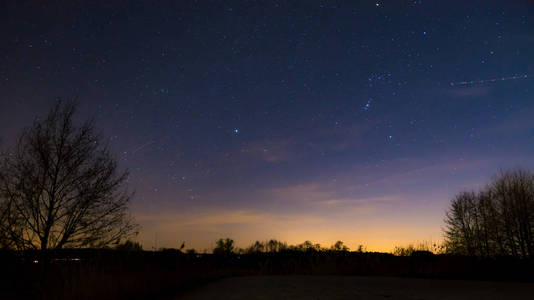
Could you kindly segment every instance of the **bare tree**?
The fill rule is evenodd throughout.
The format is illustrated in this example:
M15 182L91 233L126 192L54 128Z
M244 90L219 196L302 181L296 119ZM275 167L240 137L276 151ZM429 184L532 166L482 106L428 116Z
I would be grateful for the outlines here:
M9 237L9 232L5 231L6 230L1 230L3 228L7 225L7 218L5 204L6 203L0 202L0 245L0 250L5 249L13 248L13 244Z
M287 248L287 244L283 242L279 241L275 239L270 239L269 241L265 243L265 251L268 252L279 252L284 250Z
M256 242L246 249L247 254L248 253L260 253L265 251L265 244L259 241L254 241Z
M514 171L502 172L494 180L490 188L499 207L500 211L501 224L502 230L506 237L506 247L513 256L518 256L525 257L534 255L533 247L534 237L533 233L534 221L534 175L528 171L522 170L516 170Z
M15 148L3 156L0 167L0 216L3 216L0 229L12 245L19 249L38 249L43 250L70 247L100 247L115 243L135 232L136 226L128 212L128 206L131 196L124 188L128 173L119 171L115 160L100 135L96 134L92 120L76 126L73 121L76 106L73 102L65 103L58 101L44 120L36 120L33 125L22 133Z
M234 240L230 239L231 238L227 238L225 239L220 239L216 241L216 246L213 250L213 254L220 255L229 255L233 253L235 249Z
M472 192L462 192L455 197L452 201L450 210L446 214L445 222L447 226L445 233L447 248L452 250L455 254L474 255L475 253L474 241L475 231L475 225L473 209L472 210L476 195Z
M478 193L470 192L464 192L457 195L453 200L450 208L446 215L445 221L447 225L445 232L446 245L449 252L460 254L482 256L499 256L508 255L525 258L534 256L534 173L519 169L511 171L502 172L493 178L491 183Z

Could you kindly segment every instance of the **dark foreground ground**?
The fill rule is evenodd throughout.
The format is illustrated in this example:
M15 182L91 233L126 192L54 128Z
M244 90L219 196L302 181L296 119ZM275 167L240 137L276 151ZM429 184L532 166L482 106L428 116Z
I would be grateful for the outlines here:
M228 278L213 282L190 292L177 299L316 299L421 299L507 299L534 299L534 283L513 283L449 280L421 279L386 277L329 276L251 276Z
M423 252L404 257L383 253L316 250L241 254L187 254L177 250L147 251L123 251L107 249L65 249L48 253L48 264L42 263L40 253L7 251L0 252L0 299L84 300L153 299L176 299L183 295L188 299L394 299L534 299L534 259L520 259L508 257L487 258L441 255Z

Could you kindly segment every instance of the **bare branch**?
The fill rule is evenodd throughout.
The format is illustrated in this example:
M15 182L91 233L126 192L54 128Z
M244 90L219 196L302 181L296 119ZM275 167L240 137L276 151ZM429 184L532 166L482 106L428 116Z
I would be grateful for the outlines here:
M76 109L75 103L58 101L44 120L36 122L22 133L17 144L11 155L2 155L0 171L0 228L5 234L5 240L19 248L49 249L67 247L104 246L118 241L131 235L137 227L127 212L131 194L124 189L124 184L128 176L128 172L119 172L117 163L106 145L102 141L101 136L95 133L93 122L89 121L78 127L74 124L72 119Z

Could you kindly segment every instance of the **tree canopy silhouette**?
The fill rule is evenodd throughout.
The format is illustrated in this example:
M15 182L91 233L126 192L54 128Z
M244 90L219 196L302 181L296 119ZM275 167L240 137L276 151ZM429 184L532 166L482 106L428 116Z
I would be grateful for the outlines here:
M235 241L229 238L225 238L227 239L220 239L216 241L216 246L213 250L213 254L220 255L227 255L232 254L235 249L234 242Z
M445 221L447 225L445 233L447 251L458 254L466 255L492 257L497 256L512 256L524 258L534 258L534 174L525 170L512 170L514 171L501 172L498 176L494 177L491 183L483 189L477 192L471 191L459 193L452 201L451 207L447 213Z
M17 145L10 151L3 155L0 165L0 229L9 243L18 249L56 249L68 247L100 247L116 243L134 233L137 226L127 211L131 195L124 187L128 175L128 171L119 172L117 163L101 136L95 133L93 122L89 120L77 127L73 120L76 107L75 103L58 101L43 120L38 119L20 135Z

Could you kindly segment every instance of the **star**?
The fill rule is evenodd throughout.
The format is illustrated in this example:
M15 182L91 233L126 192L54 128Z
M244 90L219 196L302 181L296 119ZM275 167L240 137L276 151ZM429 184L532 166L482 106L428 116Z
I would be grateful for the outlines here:
M372 98L369 98L367 102L363 107L363 110L368 111L370 109L371 105L371 104L373 100Z

